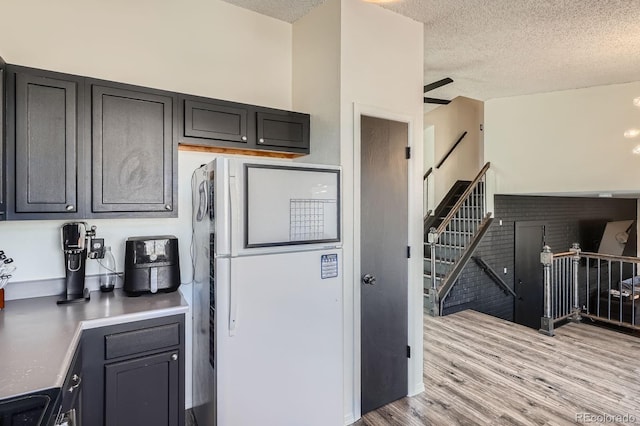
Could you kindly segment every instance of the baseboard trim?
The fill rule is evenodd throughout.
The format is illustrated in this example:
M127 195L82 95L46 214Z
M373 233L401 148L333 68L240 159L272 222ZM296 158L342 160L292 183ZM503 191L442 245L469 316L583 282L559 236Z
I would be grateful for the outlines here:
M349 413L344 416L344 425L347 426L352 424L356 422L359 419L356 419L353 413Z
M414 396L419 394L425 391L425 388L424 383L420 383L419 385L415 386L413 390L412 389L408 395L409 397Z

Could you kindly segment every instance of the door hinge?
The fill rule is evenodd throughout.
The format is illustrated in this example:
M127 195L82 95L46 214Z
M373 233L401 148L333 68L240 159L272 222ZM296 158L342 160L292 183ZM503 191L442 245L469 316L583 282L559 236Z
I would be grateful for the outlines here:
M407 345L406 350L407 358L411 358L411 347Z
M409 246L407 246L407 258L411 258L411 247Z
M405 147L405 153L406 159L410 159L411 157L411 147Z

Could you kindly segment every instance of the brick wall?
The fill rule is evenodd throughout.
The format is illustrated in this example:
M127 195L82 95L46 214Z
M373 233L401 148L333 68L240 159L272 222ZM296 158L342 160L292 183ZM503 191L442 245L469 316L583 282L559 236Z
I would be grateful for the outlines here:
M590 220L604 219L608 221L623 220L635 220L637 216L637 205L635 199L516 196L499 195L495 197L495 209L494 220L489 230L476 250L473 256L480 256L513 290L514 286L514 275L515 223L521 221L543 221L546 226L546 242L554 252L566 251L573 242L579 242L580 224ZM506 293L486 275L471 259L444 303L444 315L467 309L472 309L512 321L514 317L514 297ZM507 267L507 274L503 274L503 269Z

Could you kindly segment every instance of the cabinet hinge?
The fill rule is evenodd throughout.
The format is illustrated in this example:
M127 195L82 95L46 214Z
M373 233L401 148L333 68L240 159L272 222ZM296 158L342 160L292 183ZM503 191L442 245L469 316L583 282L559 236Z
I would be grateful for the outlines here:
M411 347L407 345L406 350L407 358L411 358Z
M411 247L409 246L407 246L407 258L411 258Z
M410 159L411 157L411 147L405 147L405 153L406 159Z

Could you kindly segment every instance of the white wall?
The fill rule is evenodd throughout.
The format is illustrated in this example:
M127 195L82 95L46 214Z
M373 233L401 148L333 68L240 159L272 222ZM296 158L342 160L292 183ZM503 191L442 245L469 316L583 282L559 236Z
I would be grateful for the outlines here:
M2 24L0 28L0 54L6 62L136 84L145 86L291 110L291 25L232 5L219 0L112 0L108 1L92 0L24 0L2 2Z
M485 103L485 160L491 162L496 179L496 193L504 194L613 193L640 193L640 156L632 154L632 149L640 143L640 137L628 139L623 136L627 129L640 128L640 108L633 105L633 99L640 96L640 82L629 83L490 100Z
M473 180L483 165L483 132L479 131L484 119L484 106L483 102L463 97L456 97L450 104L441 106L423 115L425 127L433 126L434 136L435 136L434 155L430 163L425 164L425 170L433 166L433 172L430 178L434 184L434 203L429 208L434 209L451 188L454 183L459 180ZM439 169L434 168L466 130L467 135Z
M360 409L359 356L360 320L359 301L360 281L359 261L360 221L359 138L354 140L354 131L359 120L354 111L375 111L390 118L401 117L411 120L411 144L413 155L409 170L411 188L408 225L411 246L422 247L422 190L421 181L423 165L423 95L423 28L422 24L374 5L357 0L343 0L341 11L341 85L340 103L341 117L340 156L344 171L343 175L344 189L343 206L345 231L343 241L346 259L354 259L353 265L345 262L345 410L346 422L358 417ZM422 264L420 256L414 256L410 263L409 274L409 286L413 296L409 298L410 312L417 314L409 320L409 341L412 346L412 357L409 361L409 375L410 395L423 390L422 375Z
M423 30L421 24L374 5L355 0L329 0L293 24L293 107L311 113L312 146L311 155L298 160L342 165L343 171L342 177L344 270L345 374L344 392L345 404L345 424L350 424L359 416L360 406L359 374L360 370L359 335L360 320L359 301L359 187L359 136L355 136L356 129L354 117L356 111L383 114L388 118L411 121L412 126L411 143L414 155L410 168L411 180L416 186L412 189L409 226L413 246L422 246L422 218L421 179L423 163L422 118L422 98ZM410 322L410 329L413 352L410 383L414 392L422 390L422 268L420 256L416 256L411 265L410 276L415 277L415 296L409 300L419 315Z
M326 164L340 164L340 42L341 31L340 22L340 0L329 0L313 10L293 24L293 109L311 113L311 155L301 157L298 161Z

